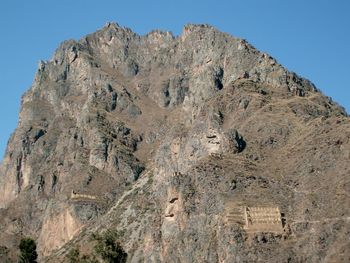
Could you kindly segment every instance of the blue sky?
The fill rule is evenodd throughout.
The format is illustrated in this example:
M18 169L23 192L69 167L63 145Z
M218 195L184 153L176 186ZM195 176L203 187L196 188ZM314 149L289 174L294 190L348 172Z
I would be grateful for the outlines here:
M168 30L177 35L181 33L184 23L208 23L227 33L246 39L257 48L268 53L289 69L311 80L326 94L345 107L350 113L350 1L346 0L204 0L197 1L185 0L143 0L123 1L101 0L35 0L31 1L1 0L0 5L0 90L0 159L3 154L9 137L17 125L21 95L31 86L39 60L48 60L61 41L72 38L77 39L100 28L108 21L113 21L130 28L137 33L144 34L154 29Z

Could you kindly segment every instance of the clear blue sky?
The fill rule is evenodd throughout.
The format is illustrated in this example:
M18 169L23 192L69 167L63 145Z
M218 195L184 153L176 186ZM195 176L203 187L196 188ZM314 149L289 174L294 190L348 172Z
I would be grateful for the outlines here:
M122 1L102 0L0 0L0 88L0 160L3 154L9 135L16 129L21 95L31 86L39 59L48 60L61 41L72 38L77 39L100 28L108 21L113 21L130 28L137 33L144 34L154 29L170 30L177 35L181 33L183 25L187 23L209 23L221 30L246 39L260 50L267 52L278 60L281 64L314 82L323 92L345 107L350 113L350 1L346 0L204 0L197 1L185 0L143 0Z

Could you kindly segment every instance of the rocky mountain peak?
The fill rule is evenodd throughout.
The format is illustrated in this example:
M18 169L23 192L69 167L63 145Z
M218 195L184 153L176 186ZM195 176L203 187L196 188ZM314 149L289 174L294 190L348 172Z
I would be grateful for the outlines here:
M41 262L64 262L71 247L84 247L84 253L94 253L90 235L111 230L121 232L119 240L128 256L128 262L243 262L265 261L274 262L317 262L322 261L347 262L348 252L349 207L347 201L350 148L350 132L349 119L344 109L325 96L309 81L286 69L271 56L256 49L246 41L226 34L208 25L185 25L181 35L176 37L171 33L157 30L141 36L115 23L107 23L103 28L78 40L63 41L50 60L40 62L32 87L23 96L18 127L10 139L4 160L0 168L1 245L8 249L1 259L12 259L15 254L15 246L23 235L36 239Z

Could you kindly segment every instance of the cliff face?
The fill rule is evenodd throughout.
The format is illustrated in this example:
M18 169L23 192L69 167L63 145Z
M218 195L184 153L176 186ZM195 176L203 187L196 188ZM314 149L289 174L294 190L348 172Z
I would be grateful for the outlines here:
M186 25L180 37L174 37L171 33L156 31L140 36L115 24L107 24L104 28L78 41L64 41L49 61L40 63L33 85L23 97L18 127L10 139L0 171L1 244L12 249L22 235L29 235L36 239L41 261L62 262L69 248L76 245L90 247L89 234L110 229L123 230L122 242L130 262L306 262L349 262L349 223L350 219L349 196L350 122L344 110L318 91L312 83L285 69L270 56L257 50L244 40L232 37L206 25Z

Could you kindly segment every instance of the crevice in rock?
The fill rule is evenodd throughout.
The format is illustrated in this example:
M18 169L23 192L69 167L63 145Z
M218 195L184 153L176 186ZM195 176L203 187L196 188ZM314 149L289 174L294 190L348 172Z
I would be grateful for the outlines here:
M43 192L44 190L45 184L45 180L43 176L41 175L39 175L37 181L38 179L38 183L36 184L38 184L37 188L38 192Z
M17 189L17 193L20 193L21 191L23 180L22 181L23 176L21 168L22 168L22 163L23 155L21 152L20 154L17 158L16 163L16 181Z
M52 177L51 189L51 193L55 193L56 189L57 181L58 183L58 178L56 174L53 174Z
M178 197L176 197L172 198L169 202L170 203L175 203L178 199Z
M41 129L37 131L33 138L33 143L35 143L38 139L46 134L46 131L45 131Z
M223 85L222 80L223 80L224 72L222 68L219 68L215 73L215 78L214 80L215 86L217 90L221 90L223 89Z

